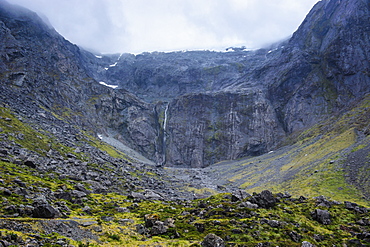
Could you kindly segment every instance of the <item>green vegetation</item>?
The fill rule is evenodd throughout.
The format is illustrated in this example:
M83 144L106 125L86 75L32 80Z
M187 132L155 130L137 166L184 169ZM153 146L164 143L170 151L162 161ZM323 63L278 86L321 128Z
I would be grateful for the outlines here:
M81 181L74 181L51 171L41 171L12 160L3 159L0 163L1 184L0 195L2 206L0 210L0 225L9 227L0 230L0 238L11 241L37 238L42 240L45 246L58 246L58 241L78 246L198 246L207 234L213 233L223 238L229 246L255 246L259 243L268 243L280 246L301 246L302 241L307 241L318 246L346 245L357 234L369 231L369 214L358 206L356 210L348 208L342 203L330 203L329 207L319 205L317 200L304 198L296 199L280 197L276 205L271 208L250 208L246 206L248 198L236 200L228 193L218 194L212 189L195 187L184 185L183 189L198 195L214 195L203 199L183 201L150 201L130 197L125 193L88 193L83 198L59 199L53 195L63 192L72 193L80 183L87 189L91 186ZM229 182L237 184L251 193L268 189L274 192L288 191L292 194L308 197L323 195L336 201L352 201L364 206L369 206L368 201L363 200L361 192L353 185L347 183L343 166L347 154L367 150L368 142L358 143L358 131L367 126L368 109L362 106L340 117L330 125L317 125L296 137L297 143L288 150L269 156L252 158L247 161L238 161L243 169L229 177ZM106 166L89 163L89 154L74 151L71 147L56 142L52 135L23 122L5 108L0 108L0 125L2 138L45 157L51 149L64 157L73 156L82 161L86 161L91 168L109 171L113 169L107 162ZM36 199L30 195L46 195L49 204L59 210L63 218L49 219L37 219L32 217L25 206L34 204ZM89 134L81 131L78 141L99 149L113 157L128 160L127 156ZM67 224L74 231L82 231L88 236L81 240L74 235L66 237L62 231L50 234L50 225ZM317 209L327 210L330 214L331 223L325 225L314 219L311 213ZM164 232L155 233L152 226L146 222L148 216L166 225ZM143 176L158 178L154 172L137 170L128 174L139 179ZM22 227L23 231L17 231L10 222ZM359 243L366 244L367 239L358 239ZM368 174L368 170L364 169L360 171ZM214 139L221 138L215 133Z

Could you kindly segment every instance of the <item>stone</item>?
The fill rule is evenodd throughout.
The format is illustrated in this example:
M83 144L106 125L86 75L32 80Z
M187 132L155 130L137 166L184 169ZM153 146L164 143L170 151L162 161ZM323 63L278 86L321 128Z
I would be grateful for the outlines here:
M154 222L159 221L159 216L156 214L146 214L144 217L145 227L151 227L156 223Z
M240 201L246 198L251 196L251 195L244 191L240 190L239 191L233 192L231 196L231 201L233 202Z
M244 202L241 202L239 205L239 207L245 207L251 209L256 209L260 207L256 204L252 203L248 201Z
M25 161L24 160L24 165L25 165L32 168L36 168L37 167L34 161L29 159Z
M202 223L195 223L194 226L196 227L197 231L201 233L205 231L205 225Z
M270 243L266 242L262 243L259 243L255 246L258 247L269 247L272 245Z
M96 221L86 220L88 221L84 220L81 220L83 221L79 221L79 224L84 227L86 227L98 224L98 222Z
M54 196L58 199L62 199L67 201L71 201L72 199L72 194L69 192L62 192L58 193L55 193Z
M136 230L139 234L143 235L149 233L149 231L144 225L140 224L139 224L137 225L136 226Z
M311 214L312 218L322 224L327 225L331 224L331 218L330 214L327 210L315 209L315 211L311 212Z
M302 238L302 236L296 232L294 231L289 232L288 234L293 241L299 243Z
M225 247L225 244L223 239L218 236L214 234L211 233L207 235L206 236L201 243L201 246L204 247Z
M160 235L166 233L168 229L168 226L165 225L164 222L160 221L156 221L150 231L151 235Z
M256 204L260 207L265 208L271 208L275 206L278 201L269 190L265 190L261 192L261 193L253 195L250 199L247 200L251 202L252 203Z
M71 195L77 198L79 198L86 197L87 195L85 192L76 190L72 190L71 194L73 194Z
M267 224L274 228L278 228L282 225L281 224L279 221L275 220L268 220Z
M126 207L117 207L116 210L118 213L128 213L131 211Z
M307 241L303 241L301 247L314 247L316 246Z
M48 204L43 204L45 205L40 205L36 206L33 210L32 216L35 218L55 218L60 216L60 214L58 210L57 210L53 207Z
M171 218L167 218L164 222L164 224L170 228L175 228L176 227L175 224L175 220Z

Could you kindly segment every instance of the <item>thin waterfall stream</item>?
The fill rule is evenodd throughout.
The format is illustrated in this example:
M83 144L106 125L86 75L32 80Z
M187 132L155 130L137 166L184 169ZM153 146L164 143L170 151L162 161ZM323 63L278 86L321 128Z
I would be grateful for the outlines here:
M168 115L169 103L167 103L164 113L163 130L163 160L162 164L164 165L166 161L166 135L167 137L166 133L167 123Z

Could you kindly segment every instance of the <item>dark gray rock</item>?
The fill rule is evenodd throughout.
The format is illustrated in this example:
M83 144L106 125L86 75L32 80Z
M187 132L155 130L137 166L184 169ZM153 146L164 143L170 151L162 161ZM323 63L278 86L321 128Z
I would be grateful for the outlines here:
M248 201L254 204L256 204L260 207L265 208L271 208L275 206L278 201L270 191L266 190L265 190L258 194L254 194L250 199L249 197Z
M251 195L244 191L240 190L239 191L233 192L231 196L231 201L233 202L240 201L246 198L251 196Z
M73 200L72 199L72 194L69 192L58 192L60 193L55 193L54 195L57 199L61 199L69 201Z
M301 247L314 247L316 246L307 241L303 241Z
M201 243L201 246L206 247L225 247L225 244L223 239L216 235L210 233L205 237Z
M298 243L299 242L301 241L302 237L301 235L294 231L289 232L288 234L293 241Z
M282 225L281 224L279 221L275 220L268 220L267 224L274 228L278 228Z
M32 216L35 218L55 218L60 216L60 215L59 211L50 205L48 204L42 204L44 205L39 205L34 208L33 211Z
M158 222L159 220L159 216L156 214L146 214L144 217L145 227L153 227L153 226L157 220Z
M153 235L160 235L166 233L168 229L168 226L165 225L164 222L160 221L156 221L152 227L150 231L150 234Z
M327 225L331 224L331 216L329 212L327 210L315 209L315 211L311 212L311 214L312 218L322 224Z
M195 223L194 226L196 227L197 231L201 232L201 233L205 231L205 225L202 223Z
M138 233L144 235L149 233L149 231L144 225L140 224L138 224L137 226L136 224L136 229Z

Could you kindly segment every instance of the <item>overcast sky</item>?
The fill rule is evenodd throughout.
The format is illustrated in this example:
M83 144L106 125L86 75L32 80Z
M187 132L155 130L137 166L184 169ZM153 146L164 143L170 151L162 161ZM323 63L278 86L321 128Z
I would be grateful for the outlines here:
M259 48L267 44L287 38L295 31L313 6L319 0L8 0L8 2L19 4L46 16L57 31L71 42L83 47L104 53L115 53L122 52L139 53L147 51L162 51L211 49L222 50L231 46L245 46L249 48Z

